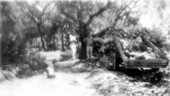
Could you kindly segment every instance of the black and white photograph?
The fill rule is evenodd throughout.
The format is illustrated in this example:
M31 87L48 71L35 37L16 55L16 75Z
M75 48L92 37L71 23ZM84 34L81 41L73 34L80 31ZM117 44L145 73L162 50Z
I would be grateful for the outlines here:
M170 0L0 0L0 96L170 96Z

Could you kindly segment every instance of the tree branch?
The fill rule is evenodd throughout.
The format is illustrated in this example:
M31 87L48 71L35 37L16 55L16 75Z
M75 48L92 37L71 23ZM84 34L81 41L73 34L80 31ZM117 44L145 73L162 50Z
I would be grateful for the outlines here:
M65 15L66 17L70 18L75 22L77 22L77 19L76 19L71 15L65 12L63 8L61 9L61 13Z
M105 35L108 31L117 31L121 33L119 34L125 34L127 36L131 36L131 35L127 33L127 32L122 29L118 29L112 28L111 26L106 28L94 35L96 37L101 37Z
M112 28L110 26L106 28L94 35L96 37L100 37L106 34L106 32L110 30Z
M89 18L86 24L87 26L92 22L93 18L101 14L111 6L111 2L108 2L106 6L100 9L95 13L89 16Z
M119 15L115 18L114 23L110 26L97 33L96 36L100 36L99 37L103 35L112 28L116 29L115 28L115 26L119 19L120 18L121 18L120 14L121 14L120 12Z
M42 17L43 16L45 12L48 7L49 6L53 3L55 3L53 1L49 3L44 7L42 12L39 17Z
M88 26L92 21L94 17L99 15L104 12L104 11L108 8L104 7L100 9L95 13L89 16L89 18L86 24Z
M131 36L131 34L128 34L125 30L121 29L114 29L114 31L117 31L121 33L119 34L125 34L127 36Z
M23 17L27 16L35 23L37 24L38 22L30 12L29 6L26 4L20 4L21 7L24 7L20 9L25 13L25 16Z
M37 24L38 22L31 14L27 13L26 12L27 16L29 16L32 21L33 19L33 22Z

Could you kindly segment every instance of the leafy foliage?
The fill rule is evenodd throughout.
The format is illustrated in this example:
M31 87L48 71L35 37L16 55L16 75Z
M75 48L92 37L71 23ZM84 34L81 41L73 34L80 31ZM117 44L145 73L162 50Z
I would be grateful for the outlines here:
M105 56L109 56L112 52L116 52L115 44L113 39L108 37L106 38L95 38L93 45L94 55L98 56L96 57L101 57L105 55Z
M13 18L14 14L12 14L13 12L12 8L12 4L8 2L1 2L2 10L2 19L3 17L2 23L3 29L1 41L2 47L1 45L2 57L2 61L3 63L7 63L7 61L12 62L16 61L17 58L19 58L23 57L24 51L26 50L24 50L26 46L25 41L23 37L23 34L21 34L15 30L18 28L16 28L14 19Z

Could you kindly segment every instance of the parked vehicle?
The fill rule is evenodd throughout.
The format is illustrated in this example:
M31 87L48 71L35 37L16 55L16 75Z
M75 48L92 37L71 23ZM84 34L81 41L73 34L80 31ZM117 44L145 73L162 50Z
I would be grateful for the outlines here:
M142 41L146 46L151 48L153 51L153 53L158 55L158 57L157 58L153 58L147 59L144 57L136 56L136 57L133 55L134 59L128 58L127 58L126 54L125 56L125 52L122 47L119 39L115 36L114 37L114 41L116 49L116 52L111 53L110 60L112 62L113 70L117 70L118 69L120 64L124 66L126 68L166 68L164 67L168 66L169 61L168 58L167 58L165 53L164 53L157 47L151 42L143 35L144 36L141 36ZM130 55L131 55L133 54L128 53Z

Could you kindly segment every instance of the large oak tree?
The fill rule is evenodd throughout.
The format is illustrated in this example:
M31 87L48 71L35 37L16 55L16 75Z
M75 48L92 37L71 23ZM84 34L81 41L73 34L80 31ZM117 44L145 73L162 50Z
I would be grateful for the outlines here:
M36 2L32 4L28 4L27 2L18 2L18 4L21 8L20 12L21 10L23 14L22 17L23 15L23 22L25 22L25 24L31 24L33 25L29 28L26 29L36 28L33 26L36 26L37 31L41 39L42 47L44 50L48 50L47 45L47 43L45 39L45 36L47 33L45 29L47 29L45 24L49 17L50 13L48 12L47 11L47 10L49 7L53 2L49 2L45 4L46 5L40 7L40 6L37 5L40 3ZM26 27L28 27L27 25Z
M109 26L107 26L98 32L97 32L96 36L100 36L106 33L107 32L114 31L118 31L124 33L122 34L126 34L124 27L127 27L131 25L135 25L137 20L137 19L132 17L131 14L132 11L130 6L128 5L133 5L133 7L135 6L136 2L134 1L126 2L126 3L122 1L120 5L115 1L113 2L109 1L106 3L101 2L83 1L59 1L58 3L57 1L57 6L61 13L62 14L71 21L74 22L74 28L75 32L79 35L79 39L81 43L81 49L79 57L81 59L86 58L86 45L84 41L84 37L85 39L91 32L92 34L92 30L95 25L94 23L96 18L103 18L107 19L107 23L109 23ZM119 25L122 25L122 27L119 27Z
M109 1L107 4L99 3L98 1L98 5L93 3L94 2L88 1L84 1L86 2L80 1L59 1L61 2L57 2L57 6L59 9L61 13L62 14L67 18L69 18L73 23L74 21L75 30L74 28L75 32L79 35L79 40L81 43L81 50L79 54L80 58L79 56L80 59L86 58L86 54L85 56L86 50L86 45L84 39L85 38L90 34L90 25L95 17L99 16L100 15L110 7L111 7L111 3Z

